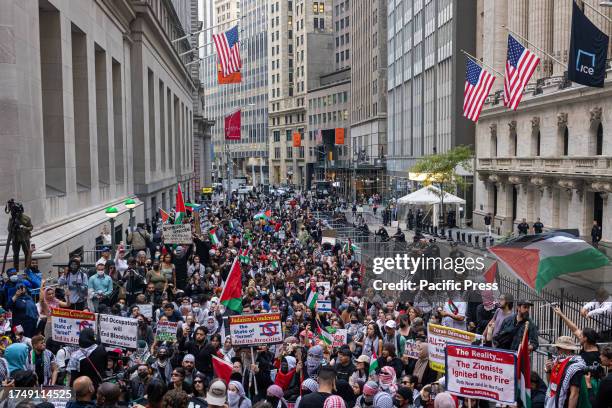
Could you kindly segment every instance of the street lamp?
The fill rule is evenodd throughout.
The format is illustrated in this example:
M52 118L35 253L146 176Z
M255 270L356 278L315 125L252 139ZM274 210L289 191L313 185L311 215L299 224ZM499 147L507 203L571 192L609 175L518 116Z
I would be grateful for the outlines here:
M136 202L134 199L130 198L124 202L126 208L128 208L129 212L129 222L130 230L132 233L134 229L133 210L136 206Z
M119 214L119 210L115 207L110 207L105 210L105 214L109 219L111 226L111 256L114 257L115 253L115 228L114 230L115 223L115 219Z

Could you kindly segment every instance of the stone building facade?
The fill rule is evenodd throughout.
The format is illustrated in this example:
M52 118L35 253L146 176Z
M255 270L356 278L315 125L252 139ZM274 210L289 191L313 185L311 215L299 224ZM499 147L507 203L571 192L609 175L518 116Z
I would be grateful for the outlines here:
M565 64L559 64L541 53L541 65L528 86L517 111L511 111L503 107L503 78L498 78L476 128L476 167L474 219L475 227L484 229L483 217L488 213L494 214L494 231L500 234L516 232L516 225L524 218L532 225L539 217L547 229L578 229L581 236L588 236L594 219L603 227L603 241L612 241L612 200L607 199L612 190L612 150L610 137L612 81L608 78L603 89L585 87L566 81L564 75L568 54L572 1L553 2L549 1L530 2L526 1L480 1L479 6L479 37L477 45L477 56L482 56L486 63L503 73L506 55L507 31L500 28L503 24L525 37ZM604 31L610 32L610 24L587 8L585 13ZM597 8L596 1L588 1Z
M135 212L138 223L157 214L158 207L168 208L173 205L177 182L184 182L187 197L194 196L190 182L193 169L193 94L195 86L185 66L188 60L178 55L191 47L188 41L170 42L184 34L172 4L162 0L89 0L76 2L67 0L7 0L0 3L0 140L4 146L0 151L0 203L12 197L23 203L35 227L32 240L38 249L53 255L52 262L65 262L70 252L93 249L102 227L108 220L104 213L105 207L116 206L121 211L115 222L117 242L124 239L129 217L123 201L134 194L140 199ZM6 225L7 216L0 211L0 225Z

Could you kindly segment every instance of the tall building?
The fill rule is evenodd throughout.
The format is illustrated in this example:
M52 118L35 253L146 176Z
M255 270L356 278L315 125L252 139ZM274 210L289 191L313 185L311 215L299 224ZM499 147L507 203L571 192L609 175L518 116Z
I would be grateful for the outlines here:
M351 60L351 125L350 134L355 166L355 190L358 195L370 196L375 193L388 193L385 177L385 159L387 152L387 0L373 0L371 1L350 1L350 15L345 17L344 27L349 26L352 52L350 56Z
M304 0L290 1L270 0L268 11L269 20L268 29L269 52L268 56L269 110L269 153L270 183L275 184L292 184L308 187L313 179L314 167L314 157L310 164L305 152L314 146L314 141L306 138L308 90L319 86L321 76L334 70L334 65L331 59L334 51L332 27L332 0L308 2ZM293 147L293 133L300 133L301 147Z
M488 212L494 216L494 231L501 234L516 232L516 226L524 217L531 226L539 217L546 229L577 229L581 235L589 237L593 219L603 228L603 241L612 241L612 202L607 198L612 191L612 172L609 164L612 153L612 139L606 129L609 123L611 79L607 78L604 88L588 88L565 80L568 60L572 7L572 0L534 2L501 0L496 2L480 1L478 26L483 29L477 45L477 57L482 57L485 63L503 73L506 61L508 32L499 28L505 25L543 50L546 54L531 48L544 62L526 89L517 111L512 111L503 107L503 80L498 79L476 126L476 167L474 223L476 227L484 228L483 218ZM612 24L586 6L585 13L603 32L611 33ZM610 17L610 9L600 8L597 0L584 0ZM551 55L562 63L555 62L545 54Z
M203 41L202 82L204 86L204 116L214 124L211 131L214 152L213 177L216 181L231 177L247 177L252 184L265 183L268 177L267 165L268 147L267 149L268 97L267 0L206 0L204 4L205 16L204 21L206 30ZM241 72L242 82L238 84L217 84L217 55L212 40L212 35L229 29L239 24L240 48L243 67ZM241 109L242 140L238 141L225 141L224 132L224 117Z
M185 65L189 60L178 55L191 47L188 41L171 42L185 34L178 17L170 2L159 0L114 2L51 0L8 0L0 3L0 19L5 30L3 37L3 62L0 66L0 106L0 139L4 147L0 156L0 203L12 198L22 203L34 226L32 241L39 251L50 253L54 258L41 263L41 269L49 267L51 262L64 262L71 253L92 253L100 238L101 228L109 222L104 209L115 205L119 211L113 232L117 242L125 239L124 232L129 222L128 209L122 204L125 199L136 194L140 201L135 211L137 221L142 222L156 215L159 207L167 208L173 204L177 182L183 182L186 196L192 197L192 130L194 84ZM6 225L7 215L1 212L0 225Z
M352 177L350 141L350 117L349 113L351 84L350 57L351 53L350 38L350 0L333 0L332 23L334 42L334 52L330 56L328 63L333 64L335 55L335 71L320 76L318 85L308 89L308 119L307 132L309 145L306 154L307 167L312 175L310 182L315 181L328 181L332 182L336 192L344 196L348 196L352 190ZM336 144L336 132L344 133L342 144Z
M389 96L388 123L388 146L387 167L393 189L401 193L408 191L408 171L420 157L436 153L443 153L456 145L474 145L474 126L462 117L465 59L461 49L473 54L475 47L476 3L472 1L450 0L400 0L389 6L388 23L389 36L388 85Z

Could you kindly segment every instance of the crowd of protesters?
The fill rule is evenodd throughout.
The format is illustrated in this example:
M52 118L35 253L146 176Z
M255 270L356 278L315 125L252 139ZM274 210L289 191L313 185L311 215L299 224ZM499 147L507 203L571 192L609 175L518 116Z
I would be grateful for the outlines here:
M317 211L338 211L339 203L332 198L318 200L298 194L283 198L254 193L247 197L214 200L193 209L182 220L192 225L193 245L165 245L159 233L163 221L150 234L141 226L128 237L130 249L120 246L114 255L106 248L93 268L84 268L78 256L70 259L56 286L47 285L34 262L23 274L11 269L0 293L0 379L5 389L42 385L69 386L73 393L69 406L82 408L139 405L148 407L311 408L472 407L496 406L486 401L456 397L445 391L444 375L430 368L426 329L429 322L478 333L482 345L517 351L526 325L531 353L539 350L538 324L530 319L531 301L489 291L479 292L476 300L456 291L439 296L424 292L409 298L385 298L367 286L366 269L351 246L322 244L325 222L316 216ZM555 343L555 352L547 362L545 379L533 371L530 384L532 407L612 407L612 379L605 371L612 363L612 346L598 347L598 333L587 327L581 329L556 307L554 311L566 323L579 342L563 335ZM234 347L228 332L227 314L231 314L219 300L232 264L239 255L242 269L242 314L278 312L282 317L284 342L251 348ZM51 312L55 307L132 317L138 320L138 348L130 350L104 346L91 329L81 329L78 345L58 343L52 339ZM318 282L329 282L330 289L321 296L331 301L333 311L322 313L306 304L311 292L319 290ZM599 291L596 300L584 306L584 319L611 312L612 304L606 291ZM156 341L156 326L162 321L179 322L175 341ZM320 334L320 330L347 329L347 344L332 348ZM215 356L232 364L231 381L221 380L212 365ZM174 223L174 211L165 222Z

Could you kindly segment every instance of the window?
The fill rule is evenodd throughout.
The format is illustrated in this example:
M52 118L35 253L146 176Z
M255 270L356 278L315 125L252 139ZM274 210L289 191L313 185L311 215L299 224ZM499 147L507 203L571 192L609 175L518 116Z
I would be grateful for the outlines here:
M335 7L335 14L338 15L339 13L339 7L337 4Z
M321 26L319 27L322 31L325 27L324 20L325 22L324 18L321 18L320 21L319 25Z
M338 47L340 42L339 39L339 37L336 37L335 41L336 39L336 47Z
M288 39L292 39L293 37L293 32L292 30L288 30Z
M292 131L290 130L286 130L286 141L292 141Z
M273 132L274 138L274 142L280 142L280 131L277 130Z
M346 20L345 26L348 27L349 27L349 17L347 16L345 20Z
M304 158L305 147L304 146L300 146L299 149L299 158Z
M319 19L315 17L314 20L314 29L318 29L319 27L319 23L318 25Z
M293 150L292 152L293 147L287 147L286 150L287 154L287 158L291 159L293 155L292 156Z
M563 154L564 156L568 156L569 150L569 136L568 129L569 128L565 127L563 138Z
M603 154L603 128L601 122L598 126L596 138L596 155L598 155L598 156Z
M288 1L288 7L289 11L292 11L292 1ZM277 12L278 10L278 2L277 4Z
M339 30L339 23L337 20L335 23L335 31L338 32Z
M293 53L293 46L294 45L290 44L288 46L288 53L291 54ZM273 54L274 56L274 53Z
M346 60L350 59L349 58L349 51L351 50L347 49L345 50L346 56Z
M280 147L275 147L274 154L274 158L276 159L280 159Z
M320 2L319 5L319 13L322 14L324 13L324 2Z
M316 2L313 2L313 13L318 14L318 8L319 10L318 4L320 3Z
M340 29L344 29L344 19L343 19L341 20L340 21Z

